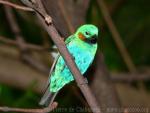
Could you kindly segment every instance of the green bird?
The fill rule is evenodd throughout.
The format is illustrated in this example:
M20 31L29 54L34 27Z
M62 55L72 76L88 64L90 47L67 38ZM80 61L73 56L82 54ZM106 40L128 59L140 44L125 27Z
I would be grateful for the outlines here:
M85 24L78 28L76 32L72 35L68 37L65 41L66 46L72 56L73 57L76 64L82 74L84 74L88 68L92 63L96 53L97 49L97 48L98 28L96 26L89 24ZM74 78L71 72L65 62L62 56L59 54L52 66L52 67L50 71L49 78L46 91L39 104L42 105L48 105L52 103L56 95L60 89L61 89L67 84L74 80Z

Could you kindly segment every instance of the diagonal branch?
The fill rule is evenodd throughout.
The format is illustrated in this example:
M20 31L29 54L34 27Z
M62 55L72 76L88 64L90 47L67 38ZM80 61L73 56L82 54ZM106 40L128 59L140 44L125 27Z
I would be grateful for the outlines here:
M18 46L20 50L20 52L21 58L35 68L45 73L48 73L49 72L47 68L42 64L33 58L32 58L30 54L29 56L29 52L26 45L27 45L24 40L19 27L17 23L14 15L12 11L11 7L7 6L5 6L5 10L8 21L10 25L10 27L16 38L16 41Z
M70 21L70 18L67 17L69 17L67 13L68 12L66 12L64 7L65 7L63 3L62 2L64 1L61 0L57 2L59 3L58 4L61 10L59 11L61 11L65 21L66 21L68 29L69 29L70 33L74 33L75 31L75 30Z
M111 78L113 82L118 83L131 83L137 81L149 81L150 79L150 72L145 72L147 73L119 73L121 74L112 73L112 77Z
M35 51L41 51L39 52L44 51L57 51L57 49L53 48L45 47L33 44L27 43L25 43L25 45L28 50ZM0 41L5 44L11 46L18 46L17 41L16 40L12 40L6 37L0 36Z
M53 111L56 107L57 109L58 103L54 102L53 104L52 102L52 105L42 109L30 109L20 108L16 108L4 107L0 107L0 111L5 112L17 112L30 113L47 113Z
M98 62L96 66L94 71L95 71L94 75L95 75L93 79L92 78L92 83L90 85L93 91L93 92L97 98L98 101L101 107L102 106L103 108L103 112L108 112L108 110L104 109L104 104L106 109L106 105L108 107L120 107L121 105L120 106L120 101L118 97L117 93L113 84L111 80L110 75L105 64L104 63L102 55L103 56L98 50L97 57L97 62ZM66 13L66 7L64 6L68 6L64 3L63 5L62 1L58 1L62 3L59 6L66 22L69 29L70 33L74 33L72 32L76 30L74 29L73 28L71 21L69 21L70 19L68 13ZM111 14L114 13L112 12L118 8L118 0L117 3L116 2L114 6L113 4L111 11L110 9ZM80 100L86 107L88 107L86 102L82 99L78 93L79 96L77 96ZM78 91L76 91L75 94L77 95ZM120 3L120 1L123 1L121 0L119 0L119 5ZM79 15L75 18L79 18L77 17L82 15ZM97 86L100 86L98 89ZM73 87L72 89L74 90Z
M98 4L100 8L105 21L106 21L106 25L107 24L109 29L112 34L112 36L121 54L123 59L126 64L128 69L129 69L130 72L135 72L136 70L136 68L126 48L122 40L121 41L121 37L117 30L116 26L114 24L107 8L105 4L104 0L97 0Z
M21 6L17 4L15 4L11 2L4 0L0 0L0 4L2 4L10 6L14 8L26 11L33 11L33 9L28 7Z
M39 15L37 12L37 15L40 20L43 24L48 33L51 37L51 38L57 47L60 53L64 59L67 65L74 76L75 79L78 85L87 101L93 112L94 113L99 113L97 112L101 113L101 109L100 109L98 104L90 89L87 84L84 78L80 72L72 58L72 57L69 53L68 49L67 49L63 40L61 40L61 38L53 24L48 25L48 24L45 23L45 19ZM43 10L45 11L42 5L42 2L39 0L37 0L35 4L34 5L36 4L36 6L41 6L37 8L39 9L37 10ZM25 4L29 6L31 4Z

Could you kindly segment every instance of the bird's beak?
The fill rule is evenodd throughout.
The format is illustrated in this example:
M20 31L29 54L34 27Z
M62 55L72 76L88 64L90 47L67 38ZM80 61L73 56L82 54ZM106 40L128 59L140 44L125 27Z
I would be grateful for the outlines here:
M92 44L95 44L97 42L97 38L98 36L97 35L93 35L92 38L88 39L88 42Z

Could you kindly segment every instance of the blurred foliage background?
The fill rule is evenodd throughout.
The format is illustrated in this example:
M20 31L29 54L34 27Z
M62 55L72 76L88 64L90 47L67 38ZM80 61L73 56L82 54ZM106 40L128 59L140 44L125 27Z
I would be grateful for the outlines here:
M16 42L16 37L10 26L10 24L6 12L6 7L0 3L0 106L4 106L23 107L27 108L38 107L38 102L40 99L41 95L40 91L44 85L44 82L42 86L36 85L36 82L41 82L45 81L48 75L48 71L54 59L51 54L51 50L53 43L46 32L41 25L36 16L34 12L26 12L21 10L13 9L12 10L24 41L28 44L36 45L36 46L49 49L31 50L27 51L27 55L32 56L32 62L39 62L36 64L32 63L21 55L23 51L19 49L18 44L14 44L8 43L10 41L5 41L2 39L7 39ZM137 76L144 75L150 75L149 71L150 61L150 37L150 0L104 0L112 18L114 25L115 25L128 52L131 57L133 64L136 66ZM109 28L106 23L97 0L88 0L88 5L86 6L86 10L83 15L82 13L73 13L70 14L70 22L72 18L77 21L84 20L81 24L86 23L94 24L99 27L100 32L99 39L99 51L103 53L107 67L111 76L115 73L117 76L121 76L122 72L125 76L131 77L131 74L128 69L113 39L112 34ZM147 79L130 82L113 82L122 105L123 106L137 106L135 105L150 107L150 82L149 77L145 78ZM56 99L58 101L60 109L62 107L70 108L69 107L84 106L84 100L82 95L76 87L75 83L73 83L65 87L59 94ZM47 11L51 14L54 19L56 26L63 37L68 37L70 34L66 23L61 22L62 17L57 17L57 14L62 10L56 10L52 6L49 10L48 8L48 4L56 5L60 1L58 0L52 1L44 0ZM79 4L81 0L64 0L62 1L67 11L69 8L74 12L77 10L80 12L82 5L79 8L74 5L74 9L68 4ZM91 75L96 65L95 61L93 65L87 74ZM75 29L81 25L80 22L77 24L72 22L74 29ZM19 0L15 0L11 2L18 4L23 5ZM88 77L91 84L93 78ZM37 81L34 81L35 77L39 77ZM84 6L85 2L81 2ZM52 8L53 8L53 11L49 11ZM29 80L27 80L31 78L32 82ZM39 63L40 61L40 65L38 68Z

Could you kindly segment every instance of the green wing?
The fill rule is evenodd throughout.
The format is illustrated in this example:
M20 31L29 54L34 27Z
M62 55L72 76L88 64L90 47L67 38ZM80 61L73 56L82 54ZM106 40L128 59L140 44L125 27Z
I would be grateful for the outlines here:
M50 70L50 73L49 74L50 76L55 66L55 63L56 65L58 58L59 60L60 55L59 53L57 57L56 57L54 62ZM66 46L75 38L74 35L72 35L68 37L65 41Z
M49 90L50 86L50 83L49 82L51 75L51 74L55 68L55 66L57 62L60 57L60 55L59 53L57 57L56 57L54 62L51 67L49 74L48 80L44 89L44 95L41 99L40 104L42 104L42 105L48 102L51 97L50 94L51 96L50 88ZM74 37L75 39L74 35L70 36L65 40L66 47L67 45L68 47L68 45L73 39ZM57 94L56 92L55 96ZM51 100L50 99L50 101L51 101Z
M49 81L51 74L54 69L57 62L60 56L60 54L58 54L58 55L55 59L51 67L49 74L48 80L46 86L46 90L49 86ZM66 47L75 37L76 36L72 35L68 37L65 41Z
M76 36L72 35L68 37L65 41L66 47L75 37Z
M60 55L59 53L57 57L56 57L54 62L50 70L49 77L50 80L50 76L55 66L55 63L56 65L58 58L59 60ZM74 35L72 35L68 37L65 41L66 46L75 38Z

